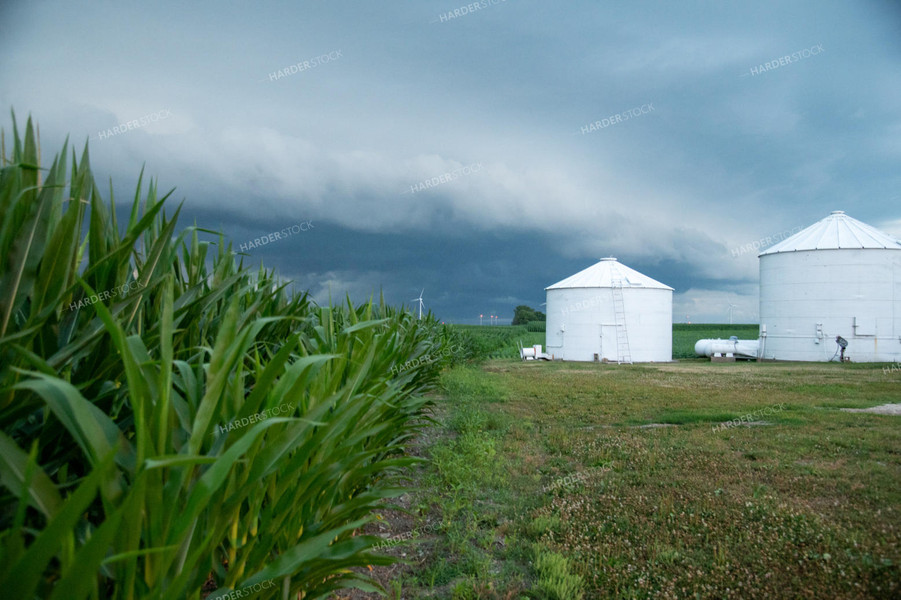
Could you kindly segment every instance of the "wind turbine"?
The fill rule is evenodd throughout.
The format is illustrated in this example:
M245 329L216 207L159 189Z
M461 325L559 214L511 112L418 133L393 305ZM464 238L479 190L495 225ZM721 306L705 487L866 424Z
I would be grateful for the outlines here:
M423 300L422 296L424 291L424 288L423 288L418 298L416 298L411 300L415 302L418 301L419 303L419 319L421 320L422 316Z
M733 324L733 310L738 307L737 306L733 304L729 303L730 323L730 325Z

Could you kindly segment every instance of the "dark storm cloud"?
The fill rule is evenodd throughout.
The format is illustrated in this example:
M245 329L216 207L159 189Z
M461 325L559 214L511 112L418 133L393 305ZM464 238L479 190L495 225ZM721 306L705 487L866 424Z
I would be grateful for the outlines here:
M730 302L744 321L757 318L757 253L736 251L787 230L809 225L836 208L892 233L898 232L901 143L899 12L890 2L765 2L746 5L714 2L550 3L510 0L463 11L459 2L234 2L78 3L13 1L0 8L0 106L39 119L45 152L60 145L67 133L79 148L87 138L100 181L112 175L119 197L128 197L142 164L184 203L184 223L222 230L235 247L268 235L267 242L247 251L250 261L262 260L321 300L384 293L391 303L409 302L424 287L427 306L446 320L471 322L490 310L511 317L514 305L543 303L543 288L609 255L673 287L675 320L724 321ZM313 228L284 237L273 234L308 220Z

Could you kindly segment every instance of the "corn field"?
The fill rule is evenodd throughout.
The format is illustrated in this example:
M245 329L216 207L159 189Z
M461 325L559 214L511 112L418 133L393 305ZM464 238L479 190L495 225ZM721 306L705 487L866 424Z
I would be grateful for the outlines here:
M168 198L141 177L129 202L104 201L92 175L87 144L79 158L66 142L48 169L41 166L39 143L31 118L20 133L14 115L11 136L3 131L0 187L0 579L5 599L212 599L236 589L256 598L318 598L344 586L376 590L364 567L393 561L373 548L381 539L361 533L362 527L403 492L403 470L417 460L404 453L408 442L427 421L428 396L442 367L455 358L447 352L454 335L429 316L423 320L380 302L319 307L305 294L294 294L267 269L248 269L221 232L217 241L197 226L176 230L180 207L165 211Z

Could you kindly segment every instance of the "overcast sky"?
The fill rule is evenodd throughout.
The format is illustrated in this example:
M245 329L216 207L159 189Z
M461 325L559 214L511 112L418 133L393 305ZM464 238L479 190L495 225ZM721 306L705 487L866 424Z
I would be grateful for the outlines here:
M358 301L383 291L389 302L410 304L423 288L426 307L447 322L478 323L479 315L498 314L507 323L519 303L543 309L546 288L608 255L674 288L674 322L728 322L731 302L736 322L758 322L758 259L747 244L811 225L835 209L901 237L901 4L896 0L706 2L476 0L280 2L233 0L179 2L0 0L0 123L10 129L10 109L39 121L46 164L68 134L79 148L90 138L92 163L101 186L109 177L123 200L132 194L141 166L184 203L182 224L222 230L236 246L293 226L296 234L247 250L251 264L265 263L322 302L349 294Z

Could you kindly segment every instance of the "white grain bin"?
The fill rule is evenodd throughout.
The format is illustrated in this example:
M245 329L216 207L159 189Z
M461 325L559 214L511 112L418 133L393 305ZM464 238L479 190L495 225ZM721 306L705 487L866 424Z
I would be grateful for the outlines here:
M672 361L672 295L673 289L620 263L614 258L603 258L597 263L547 288L547 312L546 337L547 353L558 359L573 361L663 362Z
M760 356L767 359L809 361L828 361L840 355L837 335L848 341L846 353L853 362L888 362L901 359L901 244L890 236L839 211L833 211L829 216L760 254Z

